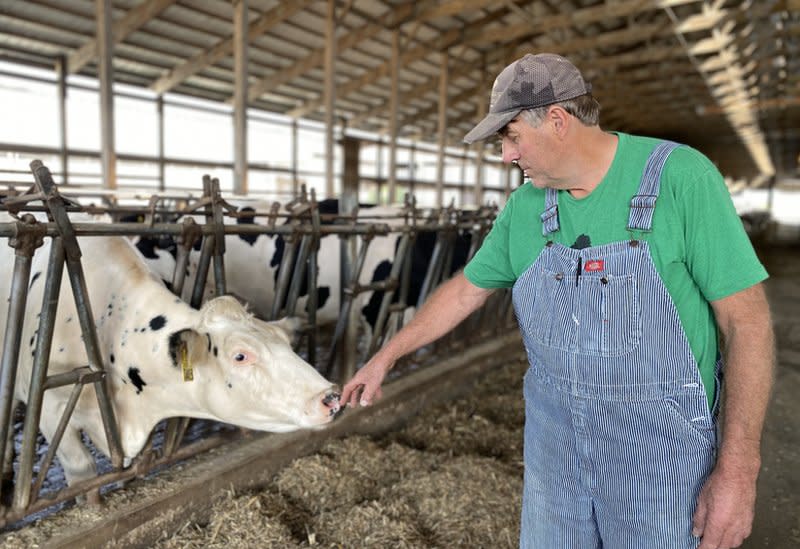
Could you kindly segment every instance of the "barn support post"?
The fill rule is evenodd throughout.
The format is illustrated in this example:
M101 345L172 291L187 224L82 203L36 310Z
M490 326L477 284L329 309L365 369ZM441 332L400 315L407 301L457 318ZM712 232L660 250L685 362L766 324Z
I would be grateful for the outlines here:
M65 254L62 239L57 237L52 239L39 322L39 329L31 375L28 401L26 407L19 460L18 474L15 482L14 509L24 509L29 505L31 498L31 483L36 454L36 445L48 368L60 289L63 277ZM47 474L46 468L40 467L38 475L43 479ZM51 445L56 441L49 441Z
M480 142L475 148L476 156L477 154L475 167L476 169L475 183L474 200L475 205L479 207L481 206L484 200L484 187L483 183L484 177L484 163L483 146Z
M299 155L298 150L298 121L293 118L291 126L292 159L291 163L292 183L292 198L297 198L299 191L299 184L298 167L299 163L298 159Z
M8 244L16 250L8 309L8 315L4 337L3 353L0 362L0 431L0 456L5 457L9 440L9 432L13 432L13 423L12 419L15 381L27 300L32 258L36 248L42 244L43 237L41 231L31 229L36 226L36 220L31 216L25 215L23 220L17 223L18 235L9 239Z
M68 140L67 135L67 110L66 106L67 92L67 63L66 56L62 54L57 59L56 63L58 98L59 140L60 157L61 163L62 184L68 184L68 159L67 144Z
M484 166L484 158L485 144L481 139L473 145L476 156L476 163L475 165L476 171L474 197L474 204L479 207L484 203L484 177L485 173ZM481 56L481 89L486 89L490 88L488 76L486 56L484 52ZM487 109L487 105L486 101L479 101L477 119L482 120L486 115Z
M445 151L447 132L447 91L449 78L448 75L449 58L447 50L442 53L439 81L438 127L438 147L436 181L436 195L435 206L440 208L443 206L444 194L445 164Z
M387 202L392 205L396 199L397 142L398 130L399 88L400 44L400 33L399 28L392 31L392 48L390 68L391 78L388 120L388 127L389 151L387 181Z
M80 324L90 369L94 372L105 372L97 337L96 326L92 311L80 258L81 254L75 233L66 211L64 199L59 195L48 169L37 159L30 164L37 185L44 198L45 204L57 226L64 243L67 269ZM122 467L123 458L119 431L105 378L94 382L96 394L110 454L111 462L116 469Z
M111 0L95 0L96 12L98 56L98 70L100 94L101 148L101 171L104 187L108 189L117 189L114 116L113 105L113 46L112 13L113 6Z
M234 148L234 193L245 196L248 192L247 109L248 77L248 0L234 0L234 40L234 106L233 110L234 124L233 144Z
M158 124L158 153L159 191L163 192L166 186L165 177L165 129L164 106L164 100L163 95L159 95L156 100Z
M339 214L345 216L351 216L354 221L358 213L360 140L349 136L343 136L342 141L344 152L344 166L342 195L339 200ZM360 311L351 309L347 321L343 338L344 345L339 346L340 358L340 379L343 381L350 378L355 373L357 359L358 315ZM341 267L340 276L342 292L352 284L358 282L357 278L358 274L353 272L353 268L356 258L357 236L341 236L340 243ZM340 303L344 303L344 292L340 297Z
M325 61L324 84L325 118L325 198L331 198L335 197L334 184L334 148L335 98L335 73L336 41L335 37L336 25L336 0L327 0L327 7L325 29Z

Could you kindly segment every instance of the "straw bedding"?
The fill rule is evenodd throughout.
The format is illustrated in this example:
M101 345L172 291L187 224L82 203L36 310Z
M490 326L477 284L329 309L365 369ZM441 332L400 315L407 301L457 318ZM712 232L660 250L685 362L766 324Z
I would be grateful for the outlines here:
M239 493L228 491L217 499L208 523L187 523L176 533L166 534L153 546L158 549L339 548L386 548L517 547L522 481L522 432L524 413L521 387L525 364L515 361L484 376L466 398L424 410L401 429L375 440L357 435L327 443L318 453L294 460L261 489ZM28 528L2 540L2 547L45 547L48 536L74 525L68 521L94 520L94 514L107 512L116 499L139 496L110 494L104 509L76 508L42 521L35 530ZM171 469L148 481L154 490L170 482Z

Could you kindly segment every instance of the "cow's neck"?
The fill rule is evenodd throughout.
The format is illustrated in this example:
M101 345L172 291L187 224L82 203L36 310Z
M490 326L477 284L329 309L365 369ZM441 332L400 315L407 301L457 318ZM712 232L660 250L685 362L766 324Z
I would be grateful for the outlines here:
M201 411L192 382L184 381L180 365L174 363L169 350L169 339L171 334L184 329L196 326L200 316L199 312L182 303L157 282L143 284L127 297L132 304L121 310L116 322L108 324L108 329L103 330L109 355L106 359L111 371L112 389L115 393L116 410L125 456L132 457L141 450L154 427L164 418L185 416L198 417Z

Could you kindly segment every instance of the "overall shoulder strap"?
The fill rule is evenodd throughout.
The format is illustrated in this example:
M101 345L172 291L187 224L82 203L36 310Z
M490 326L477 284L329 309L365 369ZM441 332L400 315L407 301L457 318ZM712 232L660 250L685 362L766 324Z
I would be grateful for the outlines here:
M545 204L545 210L540 216L542 223L542 234L546 236L559 230L558 209L558 192L556 189L548 188L546 189Z
M652 227L653 213L660 190L660 179L665 164L671 152L681 144L669 141L663 141L657 145L648 158L640 183L638 193L631 198L628 230L650 231Z

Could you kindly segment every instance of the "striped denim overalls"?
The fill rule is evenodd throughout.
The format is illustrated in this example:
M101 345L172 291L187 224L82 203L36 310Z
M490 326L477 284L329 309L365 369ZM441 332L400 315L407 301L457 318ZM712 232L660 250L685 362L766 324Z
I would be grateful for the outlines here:
M549 241L539 256L513 286L513 301L530 364L524 380L526 415L524 450L525 473L520 547L531 549L680 549L697 547L698 541L690 533L697 496L713 465L716 447L716 404L710 409L699 371L673 303L653 264L646 241L635 239L577 250ZM662 141L649 158L636 196L632 198L628 230L650 232L664 162L676 144ZM558 230L557 191L548 188L542 222L545 237Z

